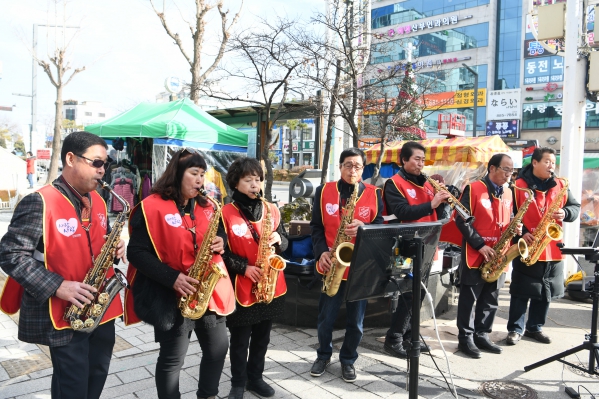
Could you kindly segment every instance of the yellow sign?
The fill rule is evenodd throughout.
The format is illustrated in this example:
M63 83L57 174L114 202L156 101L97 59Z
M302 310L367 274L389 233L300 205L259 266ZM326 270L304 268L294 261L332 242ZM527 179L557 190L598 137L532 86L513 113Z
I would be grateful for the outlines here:
M437 93L423 96L423 106L428 110L459 108L465 108L472 107L474 103L474 90L465 90L461 91ZM477 100L478 106L486 106L486 89L478 89L478 96Z

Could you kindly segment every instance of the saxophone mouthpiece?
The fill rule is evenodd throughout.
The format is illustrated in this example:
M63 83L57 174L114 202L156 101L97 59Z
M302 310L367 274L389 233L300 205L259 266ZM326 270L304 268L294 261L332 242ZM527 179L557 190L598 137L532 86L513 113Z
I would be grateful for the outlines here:
M198 190L200 195L205 196L205 197L208 196L207 192L203 187L199 189Z

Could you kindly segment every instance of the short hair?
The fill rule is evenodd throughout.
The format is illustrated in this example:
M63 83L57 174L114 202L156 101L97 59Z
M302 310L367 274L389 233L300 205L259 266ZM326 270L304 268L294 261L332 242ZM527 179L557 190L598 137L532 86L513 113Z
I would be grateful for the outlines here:
M27 155L33 156L31 155L33 155L31 151L27 151Z
M496 166L494 167L498 168L502 161L504 157L512 158L508 155L503 153L498 153L500 154L494 154L491 158L488 163L487 172L490 172L490 167L492 166Z
M66 155L70 152L78 156L82 156L87 150L89 148L95 145L100 145L107 149L108 149L107 143L100 137L87 131L78 131L68 134L64 140L61 151L61 158L63 165L66 165Z
M251 175L258 176L260 179L260 181L264 181L264 172L261 163L255 158L242 157L237 159L229 166L227 174L225 179L230 189L234 190L237 185L242 178L246 176Z
M178 150L173 156L167 166L165 171L152 188L152 192L161 195L162 199L166 200L170 199L174 201L179 205L182 205L184 201L181 195L181 182L185 171L190 168L197 167L204 169L205 172L207 168L206 162L201 154L193 149L186 149ZM200 205L205 206L206 201L201 197L197 200Z
M403 165L404 161L404 160L409 161L414 152L414 150L420 150L426 153L426 151L425 147L421 144L417 142L413 141L409 141L403 145L400 151L400 164Z
M556 151L552 148L548 147L539 147L535 148L531 157L531 163L532 161L533 160L537 160L535 161L540 162L545 154L547 153L551 154L556 155Z
M362 160L363 165L365 165L366 161L366 157L364 152L361 150L355 147L351 147L342 151L340 155L339 162L340 165L343 164L344 160L349 157L358 156L360 156Z

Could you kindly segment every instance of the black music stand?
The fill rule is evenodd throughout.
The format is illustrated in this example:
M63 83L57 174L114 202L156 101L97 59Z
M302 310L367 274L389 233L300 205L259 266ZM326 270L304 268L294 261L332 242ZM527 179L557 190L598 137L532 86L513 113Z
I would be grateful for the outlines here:
M418 384L420 345L420 328L421 276L426 274L430 271L444 221L422 223L360 226L358 232L351 261L351 265L345 292L345 301L352 301L389 296L399 290L403 293L412 290L413 294L411 326L411 346L408 365L409 371L408 387L410 399L418 399ZM409 270L401 267L395 267L394 246L398 246L401 257L413 259L413 265ZM414 274L411 279L407 277L410 271Z
M584 255L586 260L595 264L594 269L594 283L593 290L591 295L593 303L592 310L591 333L590 335L585 334L585 340L582 344L530 365L523 368L526 372L554 361L558 361L577 369L592 375L599 375L596 369L596 364L599 364L599 345L597 342L597 327L599 304L599 232L598 232L593 243L592 247L571 247L573 248L560 247L562 254L571 255ZM584 350L589 350L588 370L565 360L562 358ZM583 288L584 286L584 277L583 279Z

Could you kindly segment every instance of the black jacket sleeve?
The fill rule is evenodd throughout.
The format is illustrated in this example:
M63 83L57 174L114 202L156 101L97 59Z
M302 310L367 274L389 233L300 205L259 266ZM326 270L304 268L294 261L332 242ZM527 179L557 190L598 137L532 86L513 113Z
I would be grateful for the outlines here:
M132 231L127 250L129 260L139 272L161 284L167 287L172 288L180 272L172 268L159 260L147 230L144 216L142 211L138 210L131 218L130 222Z
M312 242L315 259L319 259L323 252L330 251L326 242L325 233L320 206L323 186L321 185L316 190L313 203L312 218L310 222Z
M458 216L455 220L456 225L462 234L466 242L470 245L475 249L478 250L485 245L485 241L479 234L472 226L471 224L466 224L462 218ZM464 188L460 201L465 208L471 213L470 206L470 184ZM461 249L465 251L465 248Z
M413 221L432 214L433 210L431 206L431 202L417 205L410 205L407 200L399 191L391 179L389 179L385 182L384 189L384 195L387 212L396 216L399 221Z
M580 213L581 205L574 197L568 188L567 195L567 200L565 206L563 207L565 214L564 222L573 222L578 218Z
M383 213L383 209L382 190L378 188L376 189L377 205L377 210L378 210L377 214L375 218L371 224L383 224L384 221L382 213Z

